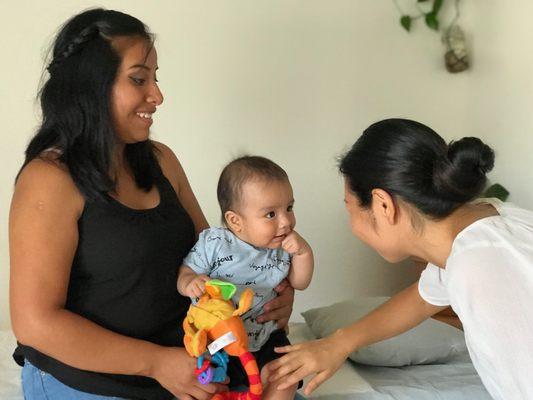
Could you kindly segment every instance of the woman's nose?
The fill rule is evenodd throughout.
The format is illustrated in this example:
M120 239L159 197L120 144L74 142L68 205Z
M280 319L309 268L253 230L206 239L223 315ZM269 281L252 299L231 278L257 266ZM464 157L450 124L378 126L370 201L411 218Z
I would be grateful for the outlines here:
M154 104L155 106L159 106L164 100L163 94L159 88L159 86L155 83L148 94L147 99L146 99L148 103Z

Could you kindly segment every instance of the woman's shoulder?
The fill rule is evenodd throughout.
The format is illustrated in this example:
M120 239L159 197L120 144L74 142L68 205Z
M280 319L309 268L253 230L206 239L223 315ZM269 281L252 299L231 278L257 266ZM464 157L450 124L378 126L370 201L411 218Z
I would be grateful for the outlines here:
M170 147L160 142L152 141L153 145L156 150L157 155L159 164L163 173L167 178L175 189L176 193L179 193L179 189L181 185L181 183L185 177L185 173L177 157Z
M533 212L517 207L513 204L500 202L497 207L498 214L487 217L476 221L459 233L453 243L450 259L454 259L461 255L468 254L471 256L477 254L484 257L488 254L501 253L513 253L525 251L533 257Z
M51 206L64 207L70 206L77 209L81 212L83 210L84 202L83 196L76 186L66 166L58 160L58 158L52 154L43 154L43 155L30 161L21 171L16 182L14 201L22 201L25 199L34 199L38 198L40 202L47 201Z
M162 168L169 167L175 167L181 164L180 163L176 155L170 147L160 142L151 140L153 145L156 150L156 154L159 162Z
M533 210L529 209L523 208L513 203L509 202L500 202L500 207L497 209L504 219L515 222L517 224L528 227L533 231Z
M17 184L22 183L31 183L37 185L58 185L62 186L75 185L68 170L67 166L60 162L58 158L52 154L46 153L32 160L23 167L17 180Z

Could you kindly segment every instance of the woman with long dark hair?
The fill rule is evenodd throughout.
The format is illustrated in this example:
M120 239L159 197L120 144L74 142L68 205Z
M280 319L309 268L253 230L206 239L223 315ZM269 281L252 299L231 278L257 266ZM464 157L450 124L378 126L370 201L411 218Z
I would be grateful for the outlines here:
M477 138L464 138L448 145L436 132L424 125L411 120L389 119L370 125L341 161L340 170L345 179L345 201L353 234L372 247L389 262L398 262L410 256L429 261L419 281L401 292L359 321L323 339L277 349L286 355L272 363L273 380L282 379L281 388L287 387L308 375L315 374L304 391L308 394L334 373L351 353L359 348L402 333L451 305L462 322L468 349L475 367L488 391L496 399L533 399L533 295L533 212L493 199L475 201L485 186L487 173L494 167L493 150Z
M198 233L208 225L177 158L167 146L148 139L153 115L164 100L155 76L158 66L153 36L141 21L124 13L94 8L75 16L62 27L54 43L48 78L41 91L42 124L28 146L25 161L17 178L10 216L10 300L12 325L19 344L13 357L23 366L22 379L25 399L100 399L107 398L156 399L208 399L224 385L200 385L194 377L195 362L183 349L181 324L190 302L176 291L177 269L195 241ZM271 311L263 316L265 320L277 319L280 326L286 324L292 308L293 288L280 287L280 296L269 305Z

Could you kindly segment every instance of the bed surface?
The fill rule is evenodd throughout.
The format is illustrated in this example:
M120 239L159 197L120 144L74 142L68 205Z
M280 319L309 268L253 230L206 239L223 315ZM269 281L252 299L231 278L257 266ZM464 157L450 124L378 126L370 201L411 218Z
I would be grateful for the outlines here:
M0 399L5 400L22 400L23 398L22 392L20 386L20 376L21 368L13 361L12 354L16 344L16 341L11 331L0 331Z
M312 393L311 398L319 400L419 400L467 400L490 400L491 398L483 386L470 360L469 356L466 352L459 355L445 364L433 365L420 365L397 368L365 366L348 361L344 363L339 372ZM305 323L291 325L290 339L294 343L312 339L313 335Z

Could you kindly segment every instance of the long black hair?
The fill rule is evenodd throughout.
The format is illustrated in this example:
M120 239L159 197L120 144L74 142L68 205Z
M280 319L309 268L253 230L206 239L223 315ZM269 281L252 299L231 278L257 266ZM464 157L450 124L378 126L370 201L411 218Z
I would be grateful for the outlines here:
M371 190L377 188L385 190L393 197L397 196L414 206L424 214L435 219L441 219L451 214L455 209L478 196L486 185L486 175L494 166L494 151L478 138L468 137L448 144L432 129L420 123L404 119L388 119L375 123L367 128L340 162L339 169L347 180L350 189L358 198L362 207L370 207L372 199Z
M42 123L27 147L25 161L20 171L31 161L47 150L54 149L58 154L58 160L67 166L75 184L87 200L105 198L104 194L113 190L117 182L109 175L116 138L112 123L110 100L111 91L122 59L112 45L112 39L119 36L138 37L153 45L153 36L141 21L129 15L120 12L98 8L85 11L73 17L63 25L56 37L52 49L52 59L47 68L49 76L39 92L42 114ZM124 156L134 174L137 186L147 191L152 188L158 167L154 144L148 141L125 145Z

